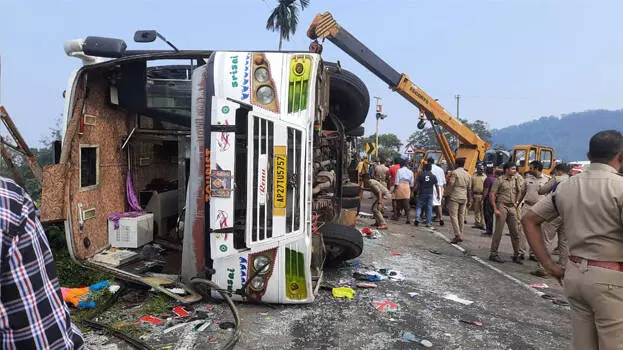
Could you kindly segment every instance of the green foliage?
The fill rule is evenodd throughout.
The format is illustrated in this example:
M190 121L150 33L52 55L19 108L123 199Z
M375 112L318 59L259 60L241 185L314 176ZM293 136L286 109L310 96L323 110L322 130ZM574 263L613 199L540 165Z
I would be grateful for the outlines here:
M591 110L583 112L574 113L558 117L550 116L517 125L511 126L493 131L493 144L503 144L509 146L520 144L538 144L553 147L556 153L556 158L565 161L585 160L590 138L599 131L610 129L622 130L623 110L610 111L606 110Z
M309 4L309 0L278 0L277 6L273 10L267 20L266 29L274 32L278 30L280 34L279 38L279 49L281 52L283 39L288 40L295 34L299 20L299 9L304 10Z
M408 143L413 145L416 149L433 150L440 149L436 139L434 129L430 127L430 123L427 123L428 127L422 130L419 130L413 133L408 139ZM459 119L462 123L476 133L480 138L489 143L491 143L492 134L487 123L481 120L477 120L473 122L470 122L464 119ZM452 148L456 148L458 139L456 136L445 130L440 126L439 128L448 140Z
M379 141L377 146L380 158L384 160L390 160L390 161L396 157L401 157L401 149L402 143L398 137L394 134L388 133L390 134L379 134ZM365 143L372 143L376 142L376 136L377 135L373 134L369 136L362 138L360 144L360 152L365 152ZM376 157L373 155L372 159L375 161Z
M112 281L114 276L105 272L88 269L77 265L72 259L67 248L64 229L62 225L50 225L45 228L48 239L54 258L58 277L60 282L63 287L82 287L106 280Z
M141 309L141 313L146 314L155 315L159 315L171 312L171 299L163 294L151 294L145 301Z

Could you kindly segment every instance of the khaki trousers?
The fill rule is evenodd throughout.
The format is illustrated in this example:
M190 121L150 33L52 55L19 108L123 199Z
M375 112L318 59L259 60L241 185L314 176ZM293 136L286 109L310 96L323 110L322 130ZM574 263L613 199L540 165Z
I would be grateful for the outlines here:
M386 225L386 222L383 216L384 212L384 205L382 202L379 210L379 206L378 197L374 202L372 206L372 211L376 222L375 222L377 226L381 226Z
M474 194L473 197L473 204L474 216L475 224L479 226L484 226L483 218L484 220L483 211L483 195L479 194Z
M466 200L461 203L455 200L450 198L448 201L448 208L450 216L451 225L452 225L454 235L458 236L462 235L464 226L464 221L466 209Z
M515 255L519 255L519 236L517 228L517 209L513 206L506 206L500 204L496 206L501 213L501 215L495 217L495 231L492 238L491 249L491 255L497 255L505 224L508 225L513 249Z
M569 261L566 266L564 281L564 291L572 309L572 350L606 350L623 348L623 272L592 266L588 266L587 262L577 263Z

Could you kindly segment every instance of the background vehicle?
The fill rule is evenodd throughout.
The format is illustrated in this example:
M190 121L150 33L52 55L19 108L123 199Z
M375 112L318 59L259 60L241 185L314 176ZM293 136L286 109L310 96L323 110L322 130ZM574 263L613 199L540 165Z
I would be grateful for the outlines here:
M543 164L543 172L548 175L552 172L556 164L555 153L554 149L548 146L534 145L515 145L511 151L499 150L490 150L486 152L485 159L485 163L492 166L498 170L501 170L504 164L510 161L516 165L518 173L522 174L522 175L527 173L529 169L529 163L535 160L540 160Z
M322 269L326 260L339 261L359 256L363 247L362 235L354 228L340 225L344 208L357 208L360 186L350 183L345 170L352 157L348 150L369 109L369 94L361 79L309 52L129 51L121 39L90 37L66 43L66 54L81 58L85 64L69 80L61 156L57 164L44 168L42 222L65 221L67 240L72 256L86 266L109 271L122 278L144 283L186 303L197 299L192 289L182 298L166 289L178 281L166 277L153 278L153 272L179 276L186 284L195 276L218 283L233 299L281 303L311 303L322 278ZM132 243L114 252L108 249L123 240L132 240L140 235L145 241ZM135 225L134 229L114 228L121 219ZM123 253L127 261L110 262Z

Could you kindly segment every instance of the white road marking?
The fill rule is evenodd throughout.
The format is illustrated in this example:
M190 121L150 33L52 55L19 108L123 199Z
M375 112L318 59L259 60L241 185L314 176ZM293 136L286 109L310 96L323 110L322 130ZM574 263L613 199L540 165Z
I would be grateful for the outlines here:
M540 297L546 293L539 291L527 284L499 269L484 261L477 256L471 255L470 257L474 260L483 265L497 272L503 276L527 289L536 294ZM436 230L429 230L434 234L447 242L458 250L464 253L467 251L464 248L455 244L452 244L450 239L442 233Z

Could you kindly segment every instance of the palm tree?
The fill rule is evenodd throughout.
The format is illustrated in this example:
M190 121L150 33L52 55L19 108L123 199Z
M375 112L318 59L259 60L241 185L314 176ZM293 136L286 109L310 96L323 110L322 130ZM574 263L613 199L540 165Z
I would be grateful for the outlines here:
M295 33L299 18L299 5L302 11L304 9L309 5L309 0L278 0L278 4L274 9L267 20L266 29L274 32L279 31L280 32L279 41L279 49L281 52L283 39L289 40L291 35Z

